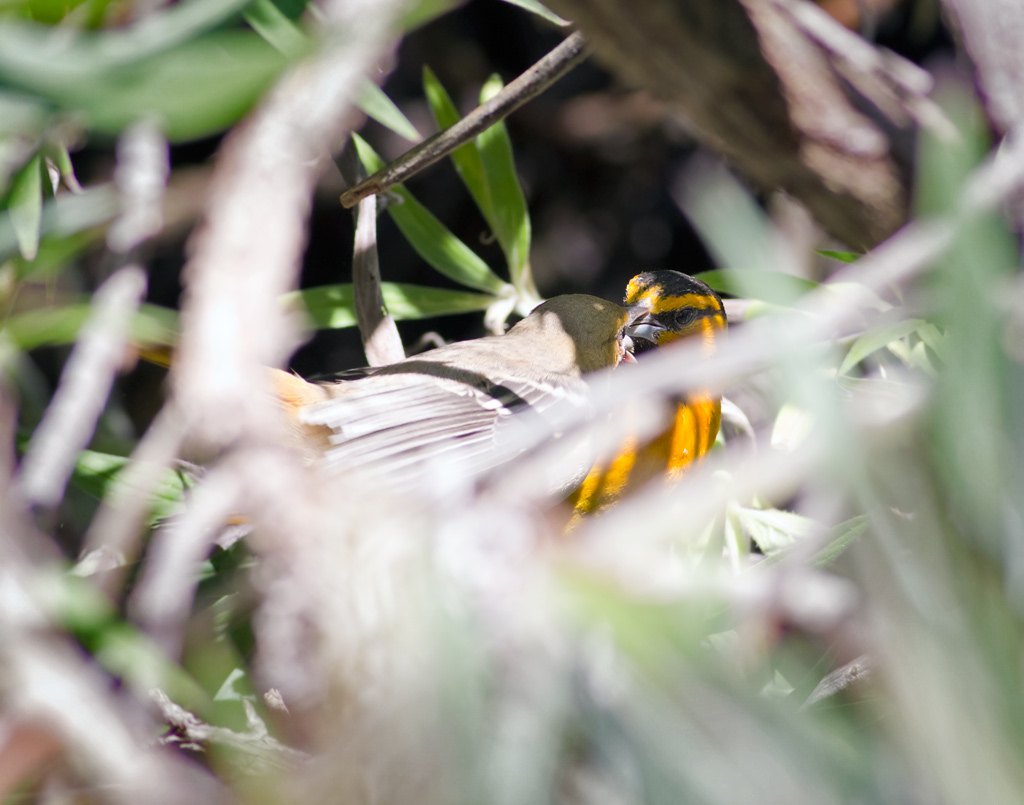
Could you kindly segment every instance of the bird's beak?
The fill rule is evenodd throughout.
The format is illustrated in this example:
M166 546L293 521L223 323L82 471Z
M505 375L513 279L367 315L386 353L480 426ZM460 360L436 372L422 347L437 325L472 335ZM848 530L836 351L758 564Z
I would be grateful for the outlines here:
M634 345L632 339L629 335L625 335L622 340L623 352L621 359L621 363L638 363L633 353Z
M636 319L626 329L626 335L634 339L641 339L655 345L659 343L660 335L667 329L649 313L645 313Z

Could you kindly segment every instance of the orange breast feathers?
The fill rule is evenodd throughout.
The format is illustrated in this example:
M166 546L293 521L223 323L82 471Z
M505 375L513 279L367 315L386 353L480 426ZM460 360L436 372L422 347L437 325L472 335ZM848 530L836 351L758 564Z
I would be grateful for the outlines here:
M574 519L599 511L656 478L673 481L681 477L687 468L704 457L716 441L721 419L721 397L697 393L678 402L669 428L643 444L633 437L623 443L613 459L594 467L578 490L570 498L574 511ZM630 282L625 296L627 305L645 304L649 312L628 329L639 354L645 346L662 348L685 339L701 339L705 357L714 353L716 342L726 331L727 320L722 300L710 287L688 275L673 271L659 271L640 274ZM626 411L623 416L636 416L636 412Z

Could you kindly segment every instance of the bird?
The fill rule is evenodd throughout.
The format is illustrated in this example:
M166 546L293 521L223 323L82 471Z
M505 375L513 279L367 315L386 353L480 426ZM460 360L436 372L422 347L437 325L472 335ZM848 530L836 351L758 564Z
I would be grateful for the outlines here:
M286 414L293 439L310 462L340 472L350 472L397 490L476 477L527 448L527 436L544 430L528 427L539 419L556 420L559 410L588 405L587 374L635 361L627 326L648 312L651 298L638 296L635 305L624 307L594 296L570 293L544 302L503 334L449 344L386 366L370 367L329 382L311 382L280 370L272 370L272 387ZM584 465L565 485L578 484L590 467Z
M568 498L573 508L570 530L586 517L600 512L656 477L674 481L689 467L703 458L715 442L721 422L721 397L698 392L677 401L669 427L644 443L634 437L627 438L610 459L594 466L581 484ZM724 305L718 294L702 281L680 271L660 270L641 273L628 282L623 304L632 309L646 310L627 330L639 355L654 347L661 348L683 339L700 339L704 356L713 355L718 340L726 331L728 323Z

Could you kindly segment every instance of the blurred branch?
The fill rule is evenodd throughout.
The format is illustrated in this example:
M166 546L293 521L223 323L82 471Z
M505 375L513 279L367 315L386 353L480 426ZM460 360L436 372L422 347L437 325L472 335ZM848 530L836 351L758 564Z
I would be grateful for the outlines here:
M293 287L298 275L312 190L324 160L355 119L354 105L363 79L387 47L393 26L404 4L398 0L336 0L323 6L328 33L319 54L286 75L247 121L233 131L224 142L208 198L206 219L192 241L192 256L184 270L186 289L182 307L182 335L172 382L186 421L200 443L219 447L234 442L244 434L262 439L281 428L269 396L255 392L267 384L264 366L280 365L296 344L295 326L287 320L278 298Z
M60 501L78 455L88 444L110 392L116 372L124 360L130 322L140 303L146 287L145 273L137 266L128 266L117 271L95 292L91 311L61 377L60 385L28 447L16 483L21 498L29 505L54 506Z
M405 182L414 174L438 161L542 92L586 58L589 53L581 33L574 33L529 69L506 86L493 98L472 111L457 123L425 140L356 186L342 194L341 201L344 206L351 207L368 195L381 193L393 186Z
M163 225L162 200L170 169L167 141L153 121L142 121L127 130L118 140L115 182L121 194L121 212L107 231L107 245L115 254L125 254L159 232Z
M387 310L382 291L377 241L377 196L371 194L360 201L355 212L355 230L352 274L355 312L369 366L380 366L395 363L405 358L405 353L395 321ZM354 144L348 144L338 161L338 166L350 187L356 185L364 175Z
M802 202L830 233L856 248L867 249L893 233L905 219L905 192L883 132L852 105L826 53L794 24L792 17L770 0L691 0L680 5L653 0L551 0L552 9L576 22L607 67L632 84L644 87L679 111L697 139L721 154L758 185L768 189L782 189Z
M84 784L103 791L103 799L116 803L218 803L226 800L224 789L202 770L172 754L154 751L148 738L157 727L141 705L126 689L119 689L74 639L59 633L51 618L62 560L41 557L40 545L46 538L24 523L10 505L0 509L0 585L5 603L1 617L4 638L0 643L0 679L5 725L34 725L59 742L61 754L68 756Z
M850 330L889 288L906 285L929 268L951 248L965 223L980 214L993 211L1024 187L1024 137L1010 136L970 176L963 189L960 208L952 214L927 220L916 220L857 261L834 274L830 281L806 296L790 315L767 316L748 322L717 348L714 357L707 359L700 344L681 344L653 352L627 371L615 370L604 382L592 376L592 410L569 410L557 425L564 438L578 438L580 430L610 426L586 421L594 414L605 414L648 400L673 397L698 390L723 392L738 381L792 359L793 350L812 348ZM646 519L646 512L676 512L640 495L620 504L591 527L611 536ZM751 492L780 484L798 462L791 460L778 467L770 459L759 455L751 458L753 476L744 480L743 487ZM533 493L521 485L506 486L501 479L523 477L514 466L536 459L532 450L516 458L513 467L502 467L487 480L502 497L514 488L514 495L545 495L548 478L533 472ZM713 482L687 502L695 508L694 522L715 514L704 506L718 500ZM553 435L552 422L543 422L523 435L524 442L545 449L543 440ZM675 514L664 514L663 529L675 527ZM789 480L794 489L799 478Z
M1024 32L1024 6L1017 0L988 0L982 3L971 0L942 0L953 22L959 26L962 42L976 69L982 91L981 96L993 121L1001 132L1006 133L1024 123L1024 97L1021 92L1024 81L1024 48L1021 43Z

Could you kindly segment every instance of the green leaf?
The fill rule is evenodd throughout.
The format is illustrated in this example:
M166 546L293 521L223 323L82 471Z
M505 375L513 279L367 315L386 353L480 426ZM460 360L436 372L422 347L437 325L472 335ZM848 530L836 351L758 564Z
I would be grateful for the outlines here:
M869 523L867 515L858 515L830 529L825 546L812 558L812 564L816 567L823 568L832 564L852 545L866 532Z
M80 194L60 194L55 198L48 199L42 210L41 232L43 236L66 237L88 230L108 222L118 213L118 194L112 185L101 185L84 191ZM0 216L0 262L18 250L17 233L9 217Z
M791 305L797 302L802 296L818 287L817 283L788 274L768 270L746 269L727 269L703 272L695 276L718 292L783 305Z
M842 375L846 374L868 356L892 343L916 331L927 322L917 319L911 319L892 323L887 323L870 328L855 341L851 346L840 366L838 373Z
M77 34L71 37L49 26L7 19L0 26L0 71L27 87L54 87L69 80L81 85L94 82L106 70L139 62L181 45L214 28L240 12L252 0L188 0L166 6L161 11L148 15L139 23L119 30Z
M272 0L254 0L245 10L243 17L260 36L280 53L290 58L298 58L311 52L313 48L313 42L300 26Z
M735 517L743 529L758 546L766 556L771 556L789 547L813 533L820 530L820 525L815 521L802 515L777 509L756 509L733 505L729 510L730 517Z
M106 499L116 487L125 487L121 475L128 462L126 457L88 450L84 450L78 457L72 477L72 484L100 500ZM191 485L189 479L182 474L169 469L164 473L155 489L150 500L152 514L151 523L172 513L181 502L185 489Z
M485 262L462 241L453 234L403 187L397 186L390 191L401 197L402 203L388 205L388 212L405 237L421 257L436 270L454 281L471 288L495 295L502 295L507 284L491 271ZM359 154L368 172L373 173L382 166L382 161L362 139L356 135L355 140Z
M288 61L255 35L247 32L225 32L203 37L131 68L112 71L103 83L78 88L73 92L54 96L67 107L84 109L94 127L111 132L118 132L141 117L151 115L160 120L165 134L172 141L190 140L222 131L241 118L286 66Z
M55 53L53 38L22 26L0 25L0 75L10 83L35 92L66 109L83 112L91 126L115 134L144 115L156 116L170 139L180 141L215 133L236 122L287 65L286 60L256 34L248 31L224 31L183 42L172 49L163 48L146 59L137 47L105 47L96 35L78 38L84 42Z
M485 310L494 300L494 296L420 286L384 282L381 288L388 311L396 320L407 320L429 318L436 316ZM317 329L339 329L356 325L352 284L339 284L308 289L289 294L289 298L297 299L304 304Z
M511 142L505 124L499 121L476 137L476 141L480 154L493 208L495 235L505 255L513 285L520 293L532 291L533 286L529 271L531 232L525 197L516 172ZM496 75L485 83L481 93L481 103L485 103L502 89L502 83Z
M360 109L370 117L379 123L407 140L416 143L423 138L415 127L380 87L367 79L362 85L356 102Z
M14 176L7 202L10 221L15 233L19 250L24 259L33 260L38 252L42 215L43 198L42 193L42 158L38 153Z
M475 141L471 141L452 152L451 158L461 179L469 191L488 225L495 232L497 228L491 195L480 152ZM424 91L439 129L447 129L459 121L460 116L451 98L429 67L424 66L423 75Z
M407 33L422 26L453 9L463 4L464 0L420 0L407 10L402 20L401 27Z
M828 250L815 250L816 253L822 256L840 261L846 263L851 264L855 262L863 256L862 254L844 251Z
M42 151L43 155L55 165L65 186L75 193L83 192L75 174L69 151L64 143L52 141L45 144Z
M504 0L504 2L520 7L535 14L552 23L559 26L566 26L570 24L569 21L562 18L536 0Z
M90 310L89 304L84 302L64 306L34 309L8 318L0 330L8 340L24 352L45 345L67 344L74 341ZM131 334L136 343L172 345L177 341L177 311L144 303L133 319Z

